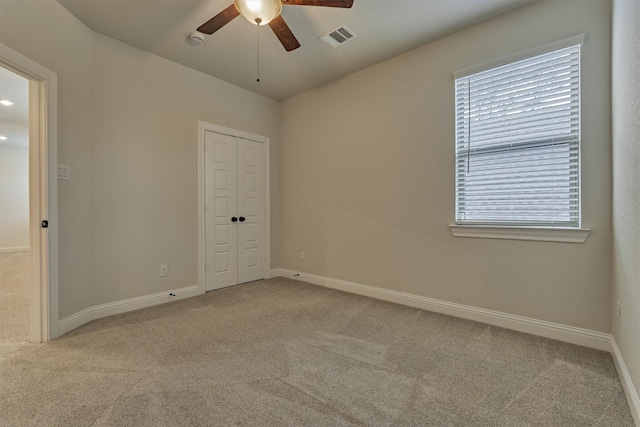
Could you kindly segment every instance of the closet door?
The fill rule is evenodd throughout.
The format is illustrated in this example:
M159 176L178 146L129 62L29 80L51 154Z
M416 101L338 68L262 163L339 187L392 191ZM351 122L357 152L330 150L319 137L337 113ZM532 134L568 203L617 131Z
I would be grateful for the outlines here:
M265 159L264 144L217 133L205 131L205 289L208 291L264 278L266 273L265 210Z
M238 212L239 216L238 235L238 284L265 278L265 213L264 190L265 186L264 179L264 144L248 140L238 139Z
M205 134L205 242L205 260L206 264L205 275L205 287L207 291L238 284L237 267L238 228L237 201L237 143L236 138L208 131Z

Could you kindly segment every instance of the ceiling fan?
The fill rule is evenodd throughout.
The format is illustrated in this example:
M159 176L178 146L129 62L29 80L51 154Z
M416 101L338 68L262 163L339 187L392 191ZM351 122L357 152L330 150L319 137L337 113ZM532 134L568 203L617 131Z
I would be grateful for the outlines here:
M282 44L286 51L291 51L300 47L300 44L280 14L283 5L295 5L318 6L345 8L351 8L353 4L353 0L234 0L234 3L202 25L196 30L202 33L211 35L235 18L240 15L244 16L249 22L259 26L268 24Z

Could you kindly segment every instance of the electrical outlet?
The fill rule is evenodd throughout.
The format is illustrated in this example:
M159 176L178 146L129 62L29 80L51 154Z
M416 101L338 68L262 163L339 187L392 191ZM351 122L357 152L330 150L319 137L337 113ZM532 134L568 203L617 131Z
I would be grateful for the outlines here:
M617 324L620 325L621 323L621 304L618 300L617 302L616 309L616 316Z
M169 269L168 271L169 266L166 264L164 264L160 266L160 275L161 277L165 277L169 275Z
M304 251L299 251L299 261L303 261L305 260L305 256Z

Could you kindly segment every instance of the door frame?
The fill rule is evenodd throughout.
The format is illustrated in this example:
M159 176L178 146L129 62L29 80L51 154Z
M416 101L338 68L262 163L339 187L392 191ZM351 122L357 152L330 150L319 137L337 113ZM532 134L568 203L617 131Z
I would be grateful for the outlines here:
M30 312L30 341L35 342L46 342L58 336L58 268L57 191L57 75L21 54L0 43L0 65L9 70L29 80L29 223L31 267ZM41 223L44 219L48 221L48 228L42 228Z
M238 138L250 140L264 144L265 148L265 162L264 175L265 195L265 259L265 279L271 278L270 233L270 139L271 138L217 125L202 121L198 121L198 150L197 154L198 194L198 286L201 294L206 292L205 285L205 246L206 242L205 215L204 209L205 203L205 158L204 154L205 140L205 132L209 131Z

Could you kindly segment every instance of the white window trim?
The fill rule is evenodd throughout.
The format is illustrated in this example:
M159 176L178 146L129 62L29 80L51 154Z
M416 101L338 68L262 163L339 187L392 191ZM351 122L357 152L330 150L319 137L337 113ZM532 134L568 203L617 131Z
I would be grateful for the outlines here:
M471 225L449 225L453 237L481 238L515 240L540 241L554 242L575 243L585 243L592 230L588 228L550 227L541 227L533 226L521 227L517 226Z

